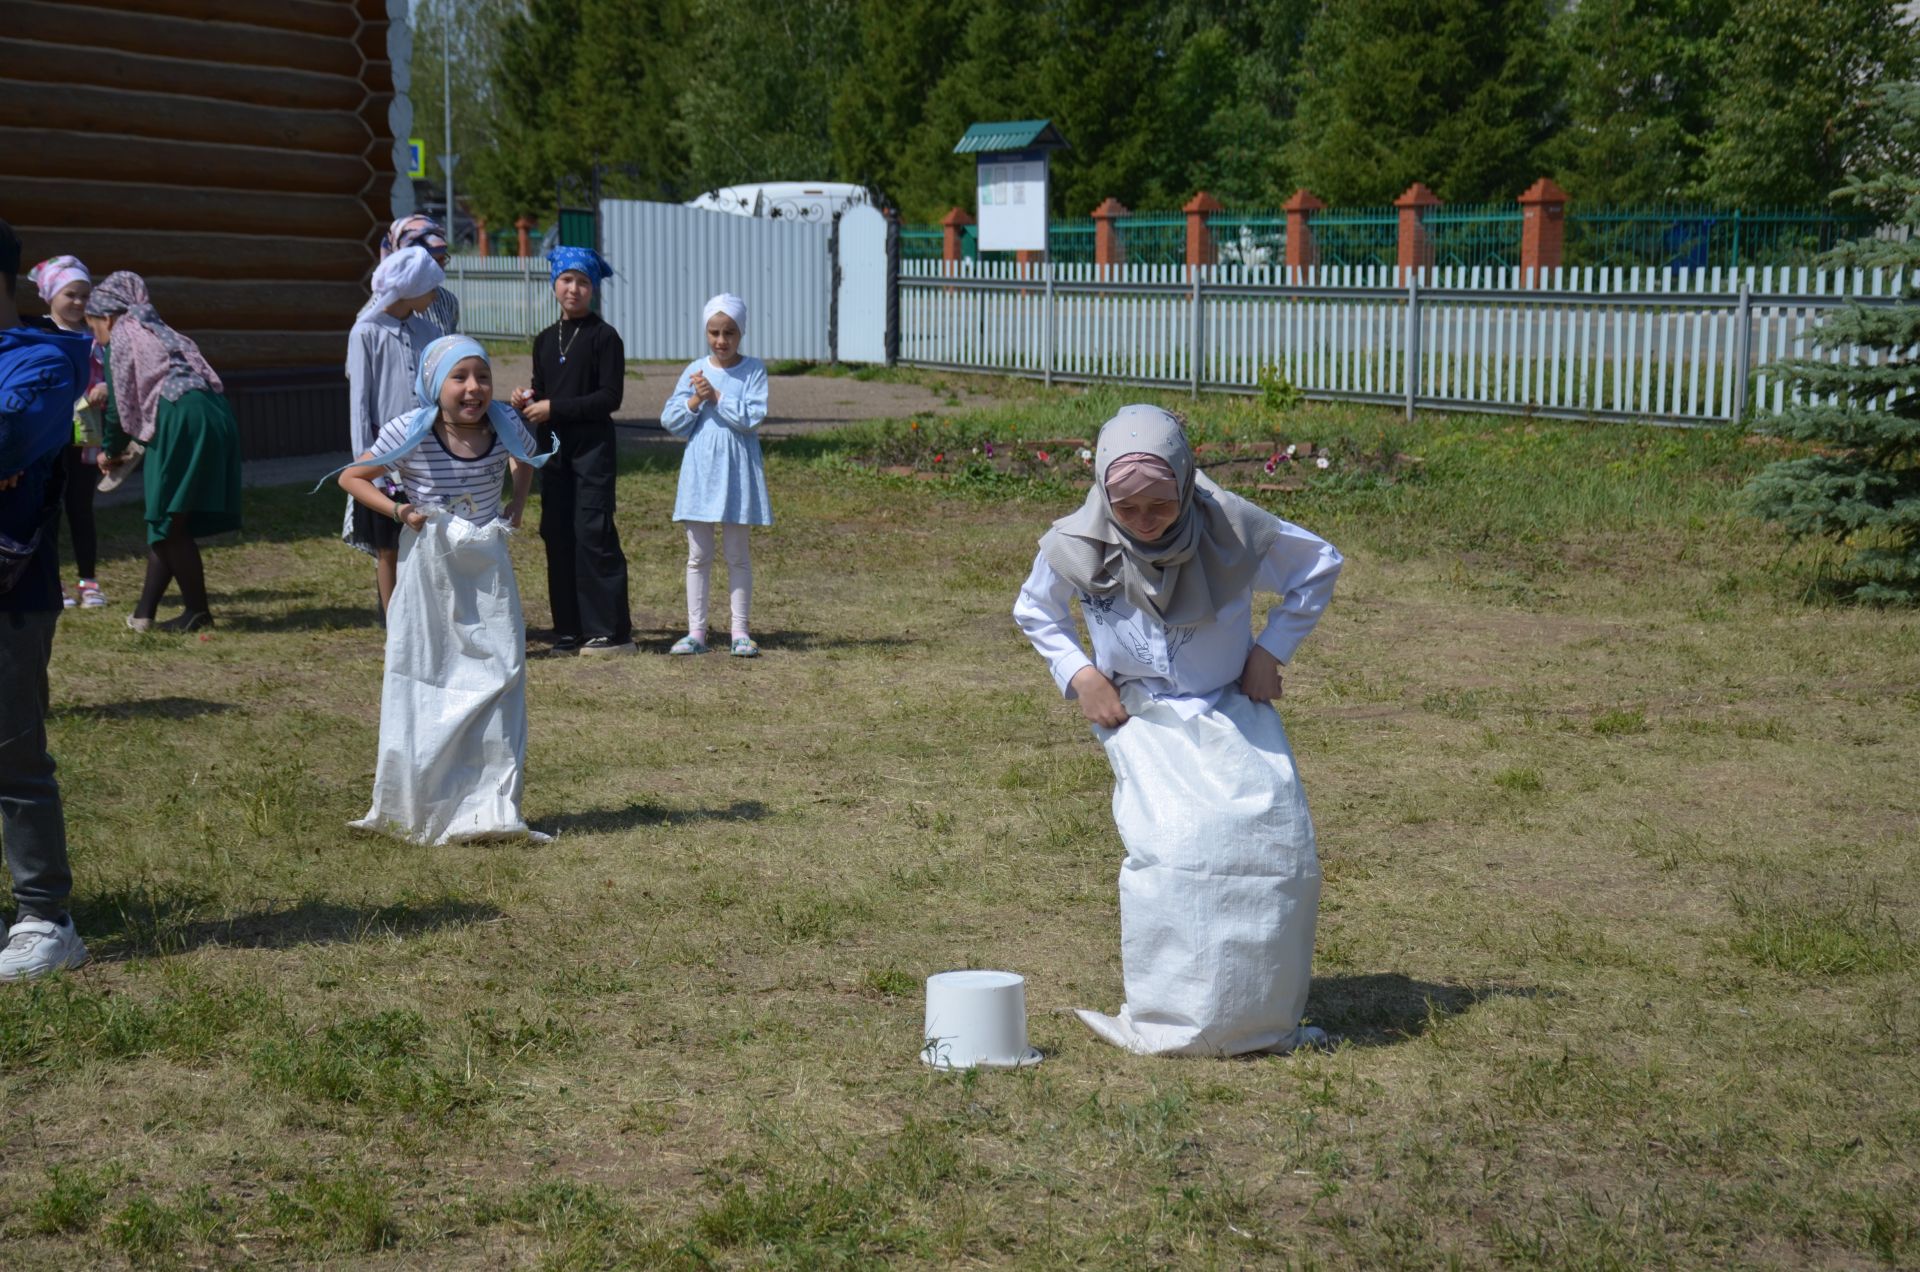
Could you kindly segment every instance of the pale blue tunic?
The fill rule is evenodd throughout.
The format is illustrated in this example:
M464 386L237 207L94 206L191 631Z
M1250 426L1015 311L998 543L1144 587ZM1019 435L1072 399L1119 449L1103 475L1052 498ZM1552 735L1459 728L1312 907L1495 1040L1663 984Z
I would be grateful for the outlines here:
M713 522L767 526L773 522L757 430L768 414L768 379L763 361L745 355L732 368L716 368L708 357L695 360L684 369L662 411L661 422L671 433L687 438L672 520L686 522ZM697 415L687 410L692 375L701 371L722 398L718 404L703 402Z

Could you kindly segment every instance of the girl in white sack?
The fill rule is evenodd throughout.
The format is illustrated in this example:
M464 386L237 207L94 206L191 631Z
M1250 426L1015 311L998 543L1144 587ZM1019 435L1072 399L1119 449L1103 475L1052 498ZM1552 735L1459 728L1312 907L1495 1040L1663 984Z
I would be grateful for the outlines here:
M491 368L484 348L466 336L433 339L421 353L415 387L419 408L385 422L367 453L340 472L339 485L364 507L401 525L396 583L389 609L378 760L372 808L356 827L387 831L423 844L530 834L521 814L526 739L524 620L507 544L508 533L519 526L535 470L549 457L535 454L536 442L517 412L493 399ZM400 503L374 484L384 476L406 493ZM511 469L512 500L502 507L503 476Z
M1093 727L1114 771L1113 811L1126 852L1119 879L1124 1002L1118 1014L1077 1013L1101 1038L1142 1055L1224 1055L1287 1050L1325 1036L1300 1024L1307 996L1320 884L1314 832L1285 731L1272 704L1281 695L1281 668L1312 629L1330 598L1343 558L1325 541L1222 489L1199 472L1179 421L1158 407L1125 406L1102 428L1094 456L1095 480L1084 505L1049 529L1014 609L1015 620ZM1257 641L1251 629L1254 590L1278 596ZM1079 643L1069 606L1077 599L1093 640L1091 659Z

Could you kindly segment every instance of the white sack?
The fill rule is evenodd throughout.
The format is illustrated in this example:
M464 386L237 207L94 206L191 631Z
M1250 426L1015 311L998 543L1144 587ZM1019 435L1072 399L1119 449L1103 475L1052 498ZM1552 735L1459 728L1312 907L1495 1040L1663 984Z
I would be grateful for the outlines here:
M1131 719L1116 730L1097 729L1115 775L1113 813L1127 852L1119 878L1125 1004L1117 1017L1084 1010L1077 1014L1103 1039L1140 1054L1214 1056L1289 1049L1304 1039L1298 1030L1308 991L1321 879L1314 831L1284 728L1276 711L1229 688L1214 708L1186 720L1170 706L1122 691Z
M525 644L520 597L508 553L509 526L501 520L482 527L437 510L421 531L402 531L397 582L389 610L378 758L372 808L356 827L381 830L423 843L530 834L520 812L527 738Z

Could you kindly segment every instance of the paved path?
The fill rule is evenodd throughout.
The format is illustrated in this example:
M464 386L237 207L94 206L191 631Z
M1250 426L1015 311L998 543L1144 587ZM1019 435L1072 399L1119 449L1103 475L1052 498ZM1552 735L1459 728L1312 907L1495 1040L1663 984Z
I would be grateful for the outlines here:
M860 381L849 376L796 375L770 377L770 417L761 432L770 437L785 436L870 419L898 418L920 413L953 411L943 396L916 384ZM684 364L629 364L623 406L616 414L624 448L681 444L658 425L658 413ZM303 482L310 484L346 459L344 449L340 454L249 461L243 465L243 483L248 486L272 486ZM530 380L530 358L521 356L495 358L495 384L502 395ZM99 496L99 504L112 505L141 497L142 485L137 475L116 492Z

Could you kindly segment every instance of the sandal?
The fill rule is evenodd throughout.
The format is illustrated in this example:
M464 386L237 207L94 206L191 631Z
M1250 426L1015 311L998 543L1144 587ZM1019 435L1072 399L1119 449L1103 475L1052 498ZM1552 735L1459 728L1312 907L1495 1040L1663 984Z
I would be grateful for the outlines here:
M738 657L759 657L759 647L749 636L740 635L733 638L730 651L731 655Z
M706 653L709 649L708 645L699 637L690 634L677 640L668 652L672 655L693 655Z

